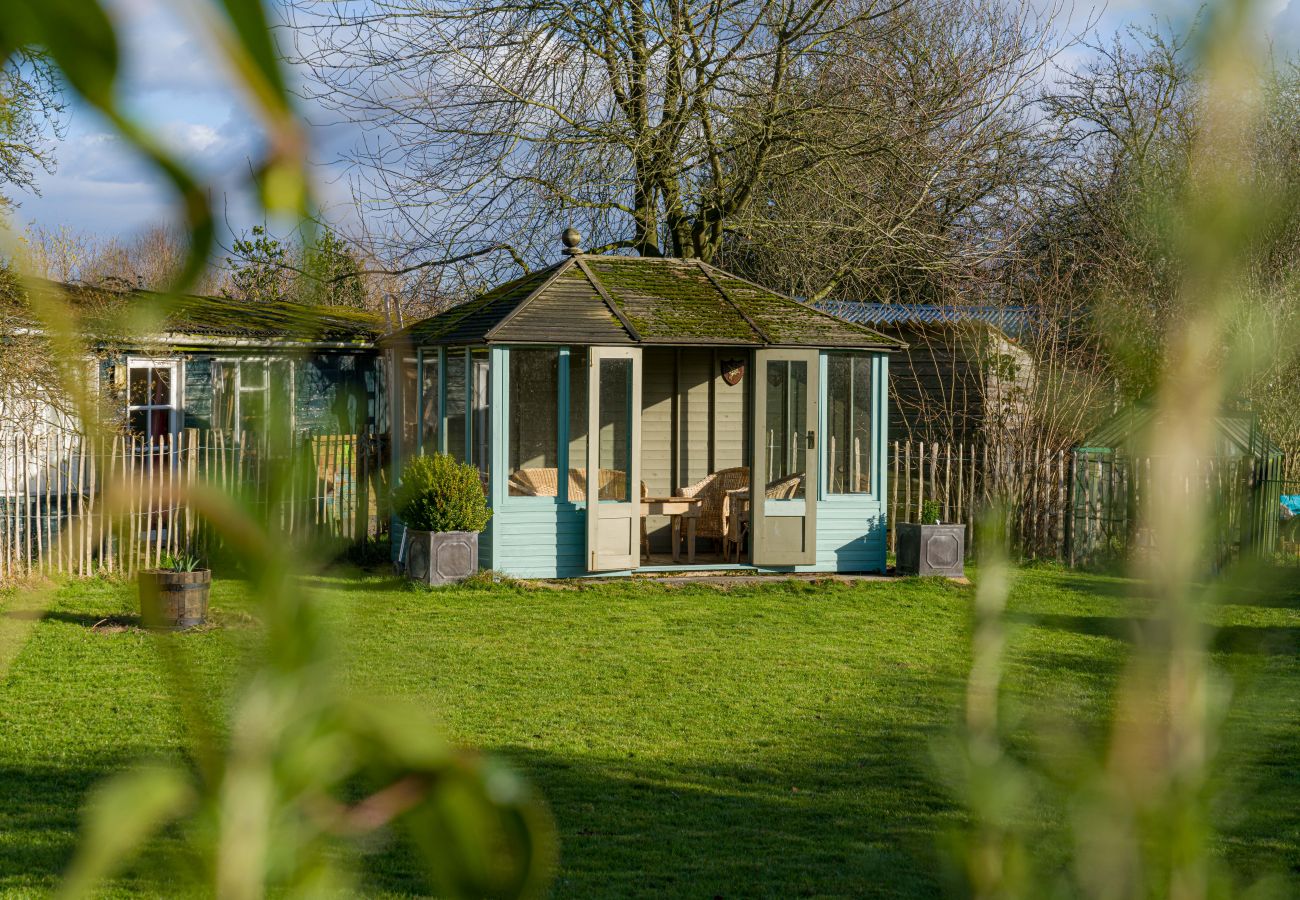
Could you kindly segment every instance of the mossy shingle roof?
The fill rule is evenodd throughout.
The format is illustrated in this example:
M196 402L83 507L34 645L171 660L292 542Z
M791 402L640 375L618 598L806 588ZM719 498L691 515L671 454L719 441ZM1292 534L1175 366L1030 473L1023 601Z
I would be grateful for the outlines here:
M393 336L391 340L421 344L546 343L558 344L684 344L831 347L893 349L902 344L864 325L853 323L761 287L697 260L587 255L580 254L502 285L471 301L414 324Z
M79 329L89 337L120 342L140 338L142 321L149 326L148 340L154 341L186 337L232 339L271 344L296 343L348 343L369 346L385 332L384 318L367 311L343 307L322 307L286 301L248 302L226 298L191 295L170 296L143 290L114 291L74 286L61 286L50 284L45 287L58 288L77 316ZM11 295L6 299L12 309L30 312L26 295ZM38 325L33 314L31 324ZM42 282L31 282L39 288Z

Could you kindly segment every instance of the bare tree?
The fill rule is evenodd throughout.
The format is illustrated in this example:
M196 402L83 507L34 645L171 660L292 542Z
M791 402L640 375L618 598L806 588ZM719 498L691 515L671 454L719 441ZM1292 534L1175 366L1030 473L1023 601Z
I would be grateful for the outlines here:
M1057 8L998 0L917 0L889 14L880 26L854 35L824 69L815 72L801 90L819 101L826 111L807 124L809 141L770 168L756 192L760 198L729 224L731 234L724 251L726 263L764 283L803 297L896 302L952 302L974 293L985 303L994 292L998 269L1017 253L1033 207L1049 183L1056 144L1035 106L1050 60L1071 40L1054 32Z
M1066 152L1056 166L1054 196L1038 209L1039 224L1027 250L1050 267L1071 271L1080 278L1073 289L1086 295L1097 310L1102 328L1112 335L1118 373L1130 394L1141 395L1157 380L1164 335L1177 308L1178 256L1168 252L1174 221L1151 211L1174 209L1185 182L1196 133L1197 74L1187 58L1190 33L1152 26L1128 28L1106 40L1086 43L1089 55L1079 68L1063 72L1055 88L1044 96L1045 111L1060 129Z
M188 246L186 234L179 228L164 225L150 228L136 236L124 239L103 236L62 226L53 227L33 226L24 233L22 244L24 269L31 274L60 283L126 291L138 288L160 290L173 278L184 261ZM200 277L192 289L199 293L213 293L216 287L215 274L211 269Z
M849 51L857 35L895 27L889 15L906 0L748 0L686 4L678 0L603 0L582 4L443 0L372 3L363 10L307 0L292 0L288 12L298 59L314 77L308 92L313 102L367 127L367 138L353 155L365 203L394 220L409 252L437 257L481 249L501 250L498 263L526 267L554 256L554 231L571 218L600 249L630 248L642 254L713 258L730 226L755 200L755 189L774 172L785 171L821 136L809 126L843 97L810 95L804 88L815 72Z
M1195 149L1215 111L1204 94L1203 73L1192 64L1189 49L1197 32L1151 26L1130 29L1104 42L1092 42L1087 62L1063 76L1044 104L1064 135L1069 152L1058 167L1053 202L1043 204L1032 250L1037 265L1071 273L1071 281L1057 289L1073 296L1072 305L1086 309L1107 342L1109 371L1128 399L1145 399L1162 376L1169 339L1185 326L1186 268L1192 258L1184 249L1186 194L1196 183ZM1285 341L1300 328L1300 72L1295 61L1263 56L1251 95L1230 102L1257 101L1262 117L1248 134L1239 135L1247 168L1238 173L1243 188L1258 185L1271 204L1268 216L1257 217L1242 248L1243 269L1231 321L1224 323L1222 354L1242 341L1257 349L1249 357L1269 362L1242 376L1227 404L1249 404L1269 436L1289 450L1300 448L1300 416L1293 398L1300 369Z
M0 210L15 203L7 189L12 188L34 192L36 171L53 172L54 158L51 137L62 137L66 105L56 73L45 54L19 47L0 67Z

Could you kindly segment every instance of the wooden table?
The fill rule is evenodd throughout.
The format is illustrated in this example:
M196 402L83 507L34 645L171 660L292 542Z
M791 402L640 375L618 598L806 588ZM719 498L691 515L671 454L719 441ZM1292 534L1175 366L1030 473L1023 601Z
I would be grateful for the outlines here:
M670 516L671 521L672 543L672 558L674 563L679 562L681 557L680 551L682 524L684 519L686 526L688 564L694 564L696 545L696 529L704 498L672 497L642 497L641 516L656 515Z

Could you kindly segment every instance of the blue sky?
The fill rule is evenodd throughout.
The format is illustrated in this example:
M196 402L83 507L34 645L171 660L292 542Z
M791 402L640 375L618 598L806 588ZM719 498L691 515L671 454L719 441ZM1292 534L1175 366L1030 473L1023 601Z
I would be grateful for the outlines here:
M125 73L123 94L136 112L160 132L191 165L217 185L214 205L237 232L257 222L255 207L238 187L246 178L250 160L257 157L259 134L242 101L185 12L186 0L108 0L121 27ZM107 236L126 237L169 218L169 196L159 181L124 148L92 111L74 107L65 138L57 148L57 171L38 180L41 196L19 195L17 225L63 226ZM357 137L348 125L336 123L310 128L319 197L335 218L345 218L350 204L345 170L336 160ZM1156 0L1155 4L1118 0L1101 10L1081 1L1072 13L1074 22L1085 22L1091 12L1099 15L1103 34L1134 21L1149 21L1152 14L1180 21L1195 13L1197 0ZM1300 0L1269 0L1264 11L1276 44L1300 47ZM329 122L319 110L306 110L309 121Z
M185 0L106 0L120 27L123 73L121 94L132 111L156 130L189 165L216 185L213 205L237 232L261 220L243 187L251 161L259 158L259 131L242 98L203 38ZM170 196L162 182L113 135L112 131L94 111L74 103L64 137L56 146L56 172L38 177L39 196L18 193L17 225L63 226L107 236L127 237L170 218ZM311 129L319 198L328 208L345 209L348 194L341 167L328 165L356 138L350 129L337 125ZM320 110L307 112L322 123L329 120Z

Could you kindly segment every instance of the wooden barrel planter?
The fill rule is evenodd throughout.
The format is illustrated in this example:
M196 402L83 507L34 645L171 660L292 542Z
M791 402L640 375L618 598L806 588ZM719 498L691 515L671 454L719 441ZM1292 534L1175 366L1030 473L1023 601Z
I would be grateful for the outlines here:
M149 629L172 631L185 629L205 623L208 609L211 573L207 568L195 571L147 570L140 573L138 582L142 621Z

